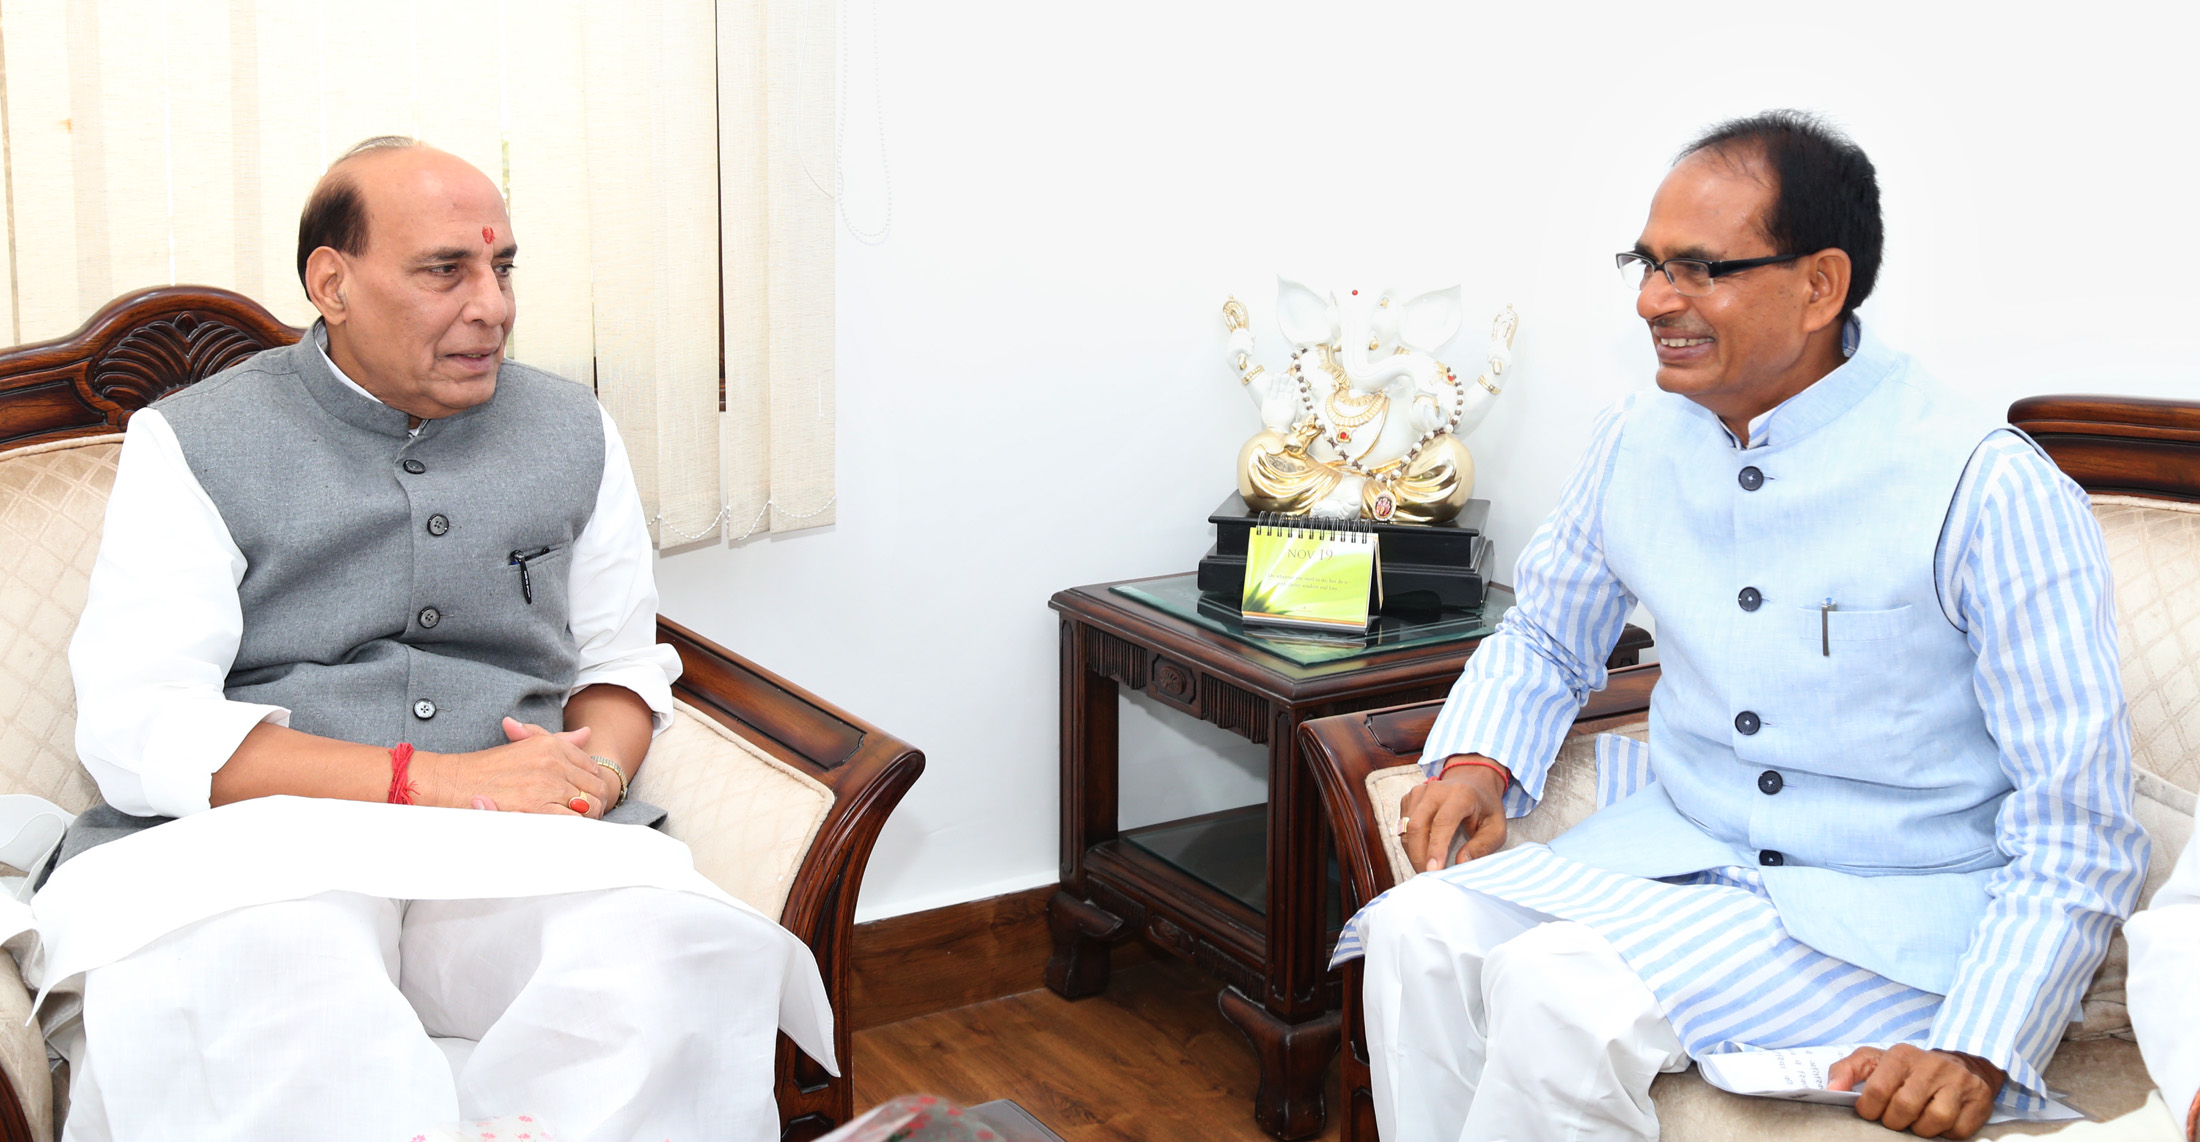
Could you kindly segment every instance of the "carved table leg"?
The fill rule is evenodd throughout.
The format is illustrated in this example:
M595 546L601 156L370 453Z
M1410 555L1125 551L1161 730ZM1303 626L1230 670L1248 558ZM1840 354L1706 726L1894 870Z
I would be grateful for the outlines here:
M1245 1035L1259 1058L1262 1076L1255 1097L1255 1119L1262 1128L1277 1139L1291 1140L1318 1136L1326 1122L1323 1091L1327 1070L1339 1047L1341 1032L1340 1014L1332 1010L1303 1023L1286 1023L1234 987L1227 987L1217 996L1220 1013Z
M1106 988L1111 971L1109 942L1123 931L1124 921L1093 904L1059 890L1049 899L1048 914L1054 949L1046 967L1046 986L1064 998L1077 999L1095 995Z

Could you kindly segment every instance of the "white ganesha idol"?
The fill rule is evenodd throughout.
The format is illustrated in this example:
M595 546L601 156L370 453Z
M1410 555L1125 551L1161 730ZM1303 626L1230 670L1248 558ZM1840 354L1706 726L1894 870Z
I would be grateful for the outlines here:
M1339 288L1324 296L1297 282L1279 278L1277 324L1293 349L1291 367L1277 374L1254 362L1247 311L1234 297L1224 305L1229 361L1259 409L1264 426L1241 450L1238 473L1239 492L1254 511L1431 524L1455 517L1471 496L1474 480L1473 458L1458 438L1478 425L1501 390L1497 380L1508 365L1518 318L1510 305L1495 317L1482 371L1466 381L1435 355L1461 328L1460 290L1457 285L1409 297L1395 289Z

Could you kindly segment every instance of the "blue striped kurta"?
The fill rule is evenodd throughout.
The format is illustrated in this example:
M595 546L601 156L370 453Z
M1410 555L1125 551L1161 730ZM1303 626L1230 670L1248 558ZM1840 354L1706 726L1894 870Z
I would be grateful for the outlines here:
M1975 658L1971 684L2009 789L1991 821L2000 867L1984 872L1985 908L1940 995L1828 955L1792 937L1758 869L1736 864L1658 880L1620 874L1527 846L1435 874L1445 881L1596 928L1650 985L1690 1053L1827 1044L1907 1042L1984 1057L2009 1073L2001 1107L2021 1115L2041 1108L2044 1070L2118 921L2134 906L2146 865L2146 838L2131 815L2128 726L2124 720L2106 556L2085 494L2018 434L1989 434L1964 466L1934 552L1932 578L1945 619L1964 635ZM1553 758L1587 695L1605 683L1604 661L1637 597L1607 563L1602 528L1614 456L1628 415L1625 404L1599 419L1585 460L1516 567L1517 606L1471 659L1430 734L1422 763L1432 774L1446 757L1475 752L1505 761L1518 779L1505 796L1509 815L1533 809ZM1605 760L1601 797L1613 799L1654 778L1655 765L1622 750ZM1835 398L1806 392L1753 424L1748 454L1777 440L1793 408ZM1359 955L1361 912L1346 927L1335 962ZM1895 935L1907 918L1889 914L1880 921Z

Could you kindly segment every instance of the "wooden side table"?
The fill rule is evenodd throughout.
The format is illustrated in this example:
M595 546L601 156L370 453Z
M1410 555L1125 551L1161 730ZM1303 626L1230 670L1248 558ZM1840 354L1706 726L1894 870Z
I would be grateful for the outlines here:
M1200 604L1193 575L1181 575L1072 588L1050 599L1060 618L1062 816L1060 885L1048 908L1055 947L1045 975L1050 988L1073 1000L1098 993L1109 981L1109 944L1133 937L1199 964L1222 978L1221 1012L1247 1036L1261 1063L1254 1118L1279 1140L1312 1137L1324 1127L1323 1082L1340 1041L1338 978L1325 969L1339 919L1328 912L1339 896L1327 883L1331 861L1316 788L1296 755L1296 727L1313 718L1443 697L1473 651L1511 602L1511 592L1494 586L1483 611L1415 625L1390 620L1363 644L1340 646L1262 636L1239 625L1234 609ZM1264 804L1128 830L1118 829L1118 687L1144 690L1160 704L1269 746L1268 801ZM1611 661L1632 665L1651 638L1630 625Z

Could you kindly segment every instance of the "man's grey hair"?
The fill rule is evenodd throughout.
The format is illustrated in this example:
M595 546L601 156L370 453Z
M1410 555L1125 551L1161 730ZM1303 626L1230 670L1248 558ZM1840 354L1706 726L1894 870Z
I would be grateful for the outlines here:
M379 150L413 148L427 146L424 142L414 137L394 135L380 135L367 138L352 146L330 163L330 169L360 155Z
M408 136L382 135L361 140L331 163L329 169L309 199L301 217L296 265L301 284L305 284L307 263L312 252L324 245L354 256L365 252L367 240L365 206L351 173L337 171L346 161L371 152L427 146L422 141Z

